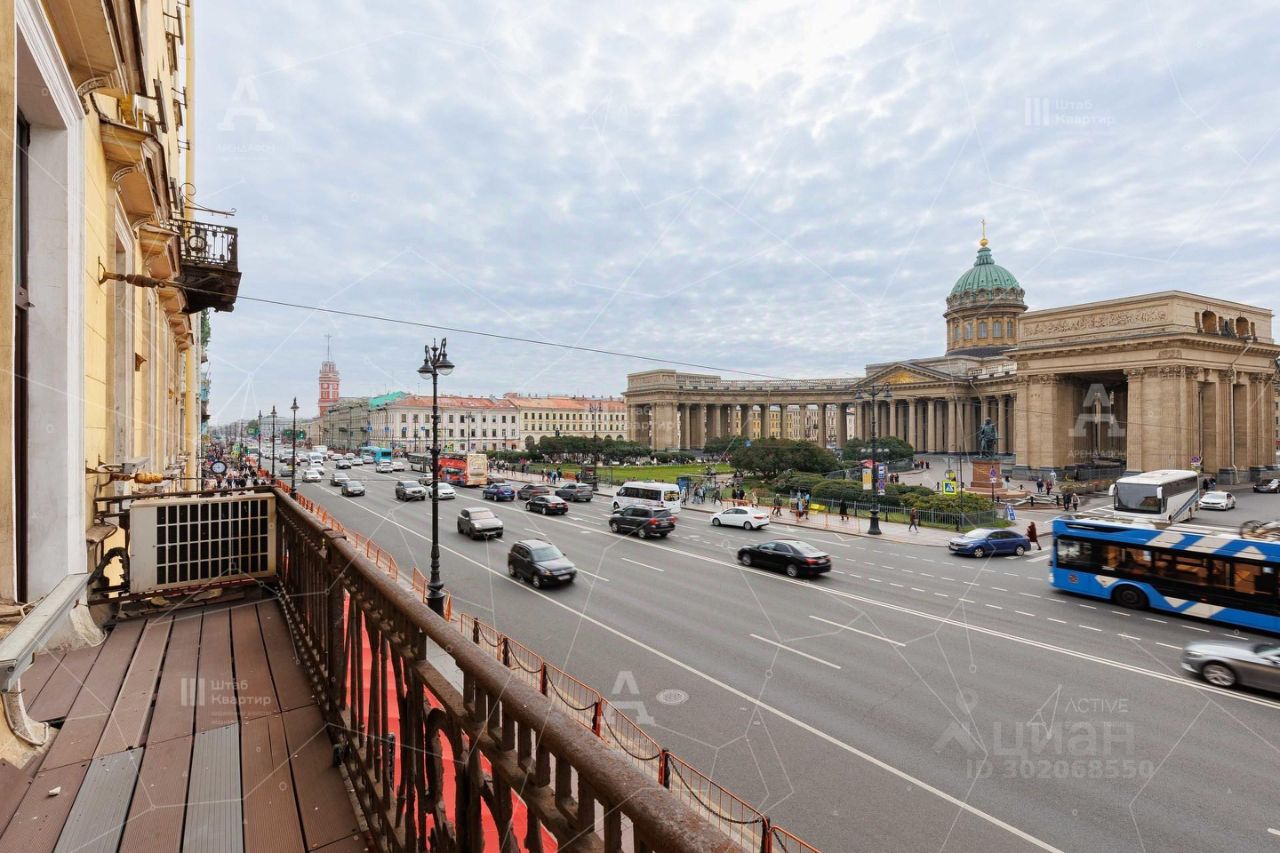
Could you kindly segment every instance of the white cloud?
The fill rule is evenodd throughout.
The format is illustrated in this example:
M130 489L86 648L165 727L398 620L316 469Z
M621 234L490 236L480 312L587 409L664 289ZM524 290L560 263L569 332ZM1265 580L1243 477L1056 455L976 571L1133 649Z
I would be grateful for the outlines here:
M288 6L227 0L199 8L199 189L240 210L243 294L625 350L778 375L850 375L867 362L941 352L944 296L973 258L979 217L986 216L997 261L1020 277L1033 308L1177 286L1269 305L1278 207L1277 107L1271 94L1280 62L1275 20L1263 3L1199 6L1173 2L1080 8L1059 4L772 3L479 5L332 3L307 16ZM214 325L215 396L246 383L243 405L312 397L326 333L332 333L347 393L413 386L425 331L242 303ZM454 335L454 390L618 392L641 362L581 355L559 357L545 349ZM221 118L244 104L246 89L271 120L218 131Z

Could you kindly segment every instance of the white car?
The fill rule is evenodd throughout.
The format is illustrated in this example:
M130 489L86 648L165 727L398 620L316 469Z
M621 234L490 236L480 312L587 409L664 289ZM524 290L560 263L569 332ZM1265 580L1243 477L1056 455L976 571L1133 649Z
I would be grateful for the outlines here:
M759 508L745 507L731 507L714 514L711 518L711 526L737 526L747 530L758 529L769 525L769 514L764 510Z
M348 454L348 460L352 466L364 466L364 459L360 457L352 457Z
M318 466L309 468L303 471L302 478L303 482L320 482L322 478L322 472Z
M355 454L349 452L344 454L343 458L348 459L346 460L351 460L355 458Z
M392 471L405 471L407 467L404 459L398 458L391 461Z
M448 500L455 499L457 495L452 485L442 482L437 483L438 495L438 500ZM427 494L430 495L431 486L427 486Z
M377 463L375 467L375 472L380 473L390 473L394 470L391 461L383 461Z
M1204 494L1199 501L1199 508L1226 511L1236 508L1236 500L1233 494L1222 491L1211 491Z

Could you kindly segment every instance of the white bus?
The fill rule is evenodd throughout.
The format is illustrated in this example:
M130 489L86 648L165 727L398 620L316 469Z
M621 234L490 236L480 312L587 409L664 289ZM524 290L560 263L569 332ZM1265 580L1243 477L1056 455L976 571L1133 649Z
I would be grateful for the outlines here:
M614 511L631 506L642 506L657 509L665 508L675 515L679 513L681 508L681 498L678 486L673 484L644 481L629 481L618 489L612 500L612 507Z
M1196 510L1199 496L1199 474L1190 470L1158 470L1119 478L1112 487L1113 507L1119 513L1159 516L1162 521L1174 523L1192 518Z

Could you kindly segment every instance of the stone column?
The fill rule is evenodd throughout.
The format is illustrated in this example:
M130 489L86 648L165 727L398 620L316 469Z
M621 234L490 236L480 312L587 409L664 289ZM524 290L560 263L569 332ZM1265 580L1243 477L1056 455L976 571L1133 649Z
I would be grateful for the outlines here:
M1150 423L1146 417L1145 383L1146 373L1145 368L1138 367L1124 370L1127 383L1127 411L1128 415L1126 428L1126 468L1130 471L1143 471L1145 462L1145 442L1148 434L1144 424Z
M679 413L677 404L671 403L654 404L651 416L653 425L652 444L655 449L668 449L676 446L678 441Z
M888 413L888 427L886 435L898 436L898 402L897 398L887 401Z
M920 442L918 426L918 399L910 398L907 402L907 441L913 448L917 449Z
M820 448L827 448L830 438L828 418L828 404L824 403L820 403L817 408L818 420L818 436Z
M845 402L836 405L836 437L837 447L843 450L849 440L848 423L848 414Z
M998 434L998 441L997 448L999 453L1006 454L1009 448L1008 433L1009 411L1007 395L1000 395L997 399L997 417L995 422L997 426Z
M955 398L951 398L948 402L949 416L948 414L947 451L961 452L963 449L960 444L958 437L960 434L960 404L959 400Z

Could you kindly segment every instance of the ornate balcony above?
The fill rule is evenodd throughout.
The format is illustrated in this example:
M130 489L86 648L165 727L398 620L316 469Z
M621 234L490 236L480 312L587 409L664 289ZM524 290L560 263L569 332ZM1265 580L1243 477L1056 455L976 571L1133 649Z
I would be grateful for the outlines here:
M238 230L234 227L184 220L181 224L180 266L179 283L183 285L186 299L186 313L195 313L208 308L220 311L233 311L241 276L238 266Z

